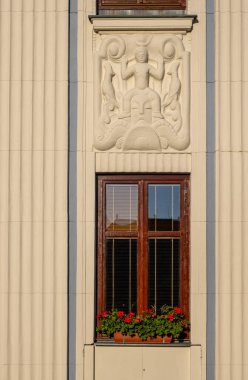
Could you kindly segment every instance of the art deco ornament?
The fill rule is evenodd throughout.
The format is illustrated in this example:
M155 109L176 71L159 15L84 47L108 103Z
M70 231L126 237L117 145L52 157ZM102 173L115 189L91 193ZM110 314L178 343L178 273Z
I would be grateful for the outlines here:
M182 39L175 35L166 35L106 36L102 39L99 49L95 54L95 132L94 146L97 150L148 151L164 151L170 147L176 150L184 150L189 146L190 140L189 118L190 98L190 60L189 52L184 49Z

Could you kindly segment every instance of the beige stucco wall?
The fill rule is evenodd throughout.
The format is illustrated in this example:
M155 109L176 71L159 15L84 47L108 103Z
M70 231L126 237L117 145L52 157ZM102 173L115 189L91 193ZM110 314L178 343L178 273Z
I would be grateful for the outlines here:
M68 64L68 0L0 0L0 196L0 380L58 380L66 379L67 345L67 126L68 115L67 108Z
M97 95L94 88L94 63L93 52L96 48L98 39L88 18L89 15L95 14L95 1L79 0L78 27L78 128L77 155L78 207L77 220L78 224L77 255L77 292L76 379L100 380L114 377L136 379L152 379L164 376L164 369L167 368L172 379L178 379L177 367L180 360L182 379L197 380L206 376L206 191L206 59L205 51L206 45L205 1L189 1L189 13L198 15L199 23L194 25L192 33L188 33L184 40L191 53L191 107L190 126L191 144L185 151L179 152L170 149L167 153L129 152L96 152L93 147L94 115L94 101ZM157 348L141 347L103 347L94 345L94 313L95 281L94 277L95 259L95 172L176 172L191 172L191 278L190 282L191 300L192 346L180 348L161 347ZM131 35L136 32L128 31Z
M185 40L191 53L191 83L190 146L183 152L170 151L166 153L137 153L95 152L93 148L94 115L93 74L93 52L97 38L87 15L95 13L95 0L78 0L78 119L77 142L77 294L76 335L76 380L108 379L114 374L132 379L162 377L166 367L171 379L177 379L178 362L180 361L180 378L194 380L205 379L206 373L206 128L206 26L205 1L188 0L188 13L197 14L198 22ZM0 0L0 265L0 380L64 380L67 375L67 220L68 42L68 0ZM191 172L191 278L190 283L191 301L192 347L102 347L94 345L95 249L95 172ZM248 379L248 353L246 341L248 330L246 320L248 306L246 278L247 274L246 250L248 221L247 182L248 112L246 104L248 69L247 55L248 0L216 0L215 28L216 54L216 289L216 380ZM125 369L120 357L125 359Z
M247 282L248 264L247 260L248 202L248 184L247 180L248 160L247 150L248 146L248 110L247 106L248 86L248 47L247 43L248 21L248 0L236 1L216 0L216 7L216 136L216 274L216 284L217 288L216 305L217 309L216 322L216 379L248 379L248 351L247 338L248 334L247 319L248 306L247 289Z

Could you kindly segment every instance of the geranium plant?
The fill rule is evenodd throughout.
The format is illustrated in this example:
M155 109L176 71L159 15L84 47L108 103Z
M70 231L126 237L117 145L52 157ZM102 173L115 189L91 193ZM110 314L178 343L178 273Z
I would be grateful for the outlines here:
M181 308L164 305L160 310L157 310L153 307L148 310L141 313L141 316L131 312L126 315L123 311L119 311L115 309L111 311L105 311L97 316L98 320L98 325L96 329L97 332L102 335L111 338L115 332L119 332L126 336L128 335L132 337L137 334L141 340L145 341L149 338L153 338L159 336L163 337L170 334L175 339L183 339L186 331L189 331L189 322L185 317Z

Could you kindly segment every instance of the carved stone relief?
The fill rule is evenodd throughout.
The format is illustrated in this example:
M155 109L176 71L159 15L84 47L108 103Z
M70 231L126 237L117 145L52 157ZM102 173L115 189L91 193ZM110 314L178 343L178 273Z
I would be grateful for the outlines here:
M165 34L150 35L121 35L101 37L100 43L95 53L95 67L94 71L95 83L95 116L94 145L96 149L102 151L111 150L134 151L164 151L170 147L177 150L183 150L187 148L190 142L189 114L190 102L190 53L185 50L181 36Z

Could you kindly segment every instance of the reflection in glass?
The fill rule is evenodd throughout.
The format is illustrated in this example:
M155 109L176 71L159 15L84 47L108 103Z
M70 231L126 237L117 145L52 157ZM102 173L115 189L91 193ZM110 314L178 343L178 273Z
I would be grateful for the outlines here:
M148 246L149 251L148 254L148 307L153 306L160 308L165 304L172 306L178 306L180 303L180 239L149 239Z
M127 313L131 311L137 313L137 239L106 239L106 275L105 282L106 286L105 291L105 296L106 310L110 310L116 308Z
M138 185L128 185L122 184L118 185L114 184L107 184L106 187L106 229L109 231L130 231L137 230L138 222Z
M148 186L148 231L176 231L180 230L180 185L157 185L153 184Z

